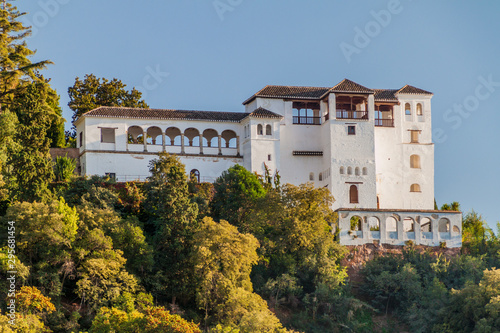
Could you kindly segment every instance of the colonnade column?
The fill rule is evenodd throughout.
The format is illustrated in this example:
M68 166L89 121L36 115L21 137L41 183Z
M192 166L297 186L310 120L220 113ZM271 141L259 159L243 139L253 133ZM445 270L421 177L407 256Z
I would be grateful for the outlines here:
M143 131L143 138L144 150L146 153L147 149L147 132L145 131Z
M200 153L202 156L203 154L203 136L201 133L199 136Z
M165 144L166 137L165 132L162 131L162 152L165 152L166 151L165 147L166 143Z
M185 153L184 140L184 133L181 133L181 153L183 154Z
M125 139L126 137L126 151L129 151L129 140L128 129L125 133L126 135Z
M236 144L237 152L237 156L240 156L240 137L238 136L236 136Z
M221 144L222 140L221 135L218 135L218 144L219 150L218 154L221 155L222 155L222 149Z

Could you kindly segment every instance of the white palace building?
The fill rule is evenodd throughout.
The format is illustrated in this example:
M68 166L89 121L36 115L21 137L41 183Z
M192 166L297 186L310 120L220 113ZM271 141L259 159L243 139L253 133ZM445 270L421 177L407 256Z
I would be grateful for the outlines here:
M329 188L335 199L333 207L338 212L341 244L358 245L375 242L386 244L402 245L409 240L416 244L455 247L461 247L461 212L434 211L434 147L431 128L431 103L432 93L409 85L399 89L371 89L346 79L333 87L266 86L244 102L245 112L187 111L183 110L100 107L84 114L75 122L82 175L108 175L120 182L145 179L148 175L148 163L162 151L177 155L186 166L187 171L197 176L199 181L213 182L223 171L238 163L251 171L263 175L266 165L272 172L279 171L283 183L299 184L311 182L316 186Z

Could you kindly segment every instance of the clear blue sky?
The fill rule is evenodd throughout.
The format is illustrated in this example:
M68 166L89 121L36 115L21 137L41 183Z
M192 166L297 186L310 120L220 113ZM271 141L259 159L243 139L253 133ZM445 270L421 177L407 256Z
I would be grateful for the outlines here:
M34 28L34 34L28 41L30 47L38 50L34 60L49 59L55 63L44 75L52 79L52 86L59 92L66 119L70 119L67 91L76 78L91 72L99 77L119 78L131 88L135 86L146 92L145 99L151 107L231 111L242 111L245 99L267 84L318 86L333 86L345 77L371 88L397 88L410 84L433 92L432 108L434 129L440 131L435 150L435 193L438 204L459 200L465 213L473 208L484 216L492 227L500 220L499 200L500 196L500 130L500 84L499 1L421 0L380 1L368 0L349 1L249 0L156 0L142 1L120 0L17 0L19 10L29 12L25 18ZM346 57L341 45L354 52ZM357 31L369 32L363 41ZM391 16L379 14L380 24L375 18L382 10ZM481 80L494 82L486 85Z

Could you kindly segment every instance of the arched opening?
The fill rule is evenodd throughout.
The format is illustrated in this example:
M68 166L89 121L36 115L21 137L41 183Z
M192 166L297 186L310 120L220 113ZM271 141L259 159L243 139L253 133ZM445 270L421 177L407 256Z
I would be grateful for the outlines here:
M415 230L414 225L415 227L415 223L413 219L409 217L406 217L403 222L403 228L404 232L414 232Z
M229 148L236 148L237 140L237 136L235 132L231 130L224 130L221 135L221 136L224 141L225 145L222 145L222 147Z
M216 130L212 129L207 129L203 131L203 146L208 147L212 147L213 142L211 141L215 138L217 138L217 142L215 145L216 148L218 145L218 133Z
M428 218L426 217L421 219L420 224L421 232L426 233L432 233L432 227L431 220Z
M360 175L360 171L359 167L356 167L355 170L355 175L358 176Z
M455 225L454 227L453 225L453 232L456 233L460 233L460 228L459 227Z
M344 172L344 168L345 167L341 166L339 171L341 175L342 174L343 176Z
M386 219L386 229L387 237L390 239L396 239L398 238L397 221L395 217L391 216Z
M367 221L368 223L368 227L370 231L380 231L380 222L378 218L374 216L370 217L369 217Z
M405 106L405 115L411 115L411 107L410 103L406 103Z
M362 231L362 218L358 216L352 216L350 220L350 230L353 231Z
M181 145L181 132L178 128L174 127L168 127L166 131L166 137L167 135L168 139L165 144L168 145L172 146L177 145Z
M263 126L260 124L258 124L257 129L257 134L259 135L263 135Z
M359 203L358 193L358 189L356 185L351 185L350 188L349 193L350 203Z
M155 126L151 127L150 126L147 130L147 143L151 145L162 145L162 132L160 128Z
M272 129L271 125L267 124L269 125L266 125L266 135L272 135Z
M314 181L314 174L312 171L309 175L309 179L310 181Z
M443 233L449 233L450 231L450 221L446 218L441 218L438 223L438 232Z
M410 188L410 192L421 192L420 185L418 184L412 184Z
M195 180L199 183L200 183L200 174L199 170L195 169L194 169L190 171L190 179L194 179Z
M323 175L320 171L318 178L319 181L322 181L323 179Z
M422 104L420 103L418 103L416 108L417 114L418 116L422 116L423 114Z
M200 135L198 130L194 128L189 128L184 131L185 141L185 146L187 142L188 147L189 146L199 146L200 144L199 139L199 135Z
M411 155L410 158L410 168L415 168L419 169L421 168L420 157L419 155Z
M348 175L352 175L352 167L349 166L347 169L347 173Z
M144 142L144 135L143 130L141 127L137 126L133 126L129 127L127 132L128 136L128 143L131 144L143 144Z
M363 175L367 175L368 173L368 171L366 167L363 167L362 172Z

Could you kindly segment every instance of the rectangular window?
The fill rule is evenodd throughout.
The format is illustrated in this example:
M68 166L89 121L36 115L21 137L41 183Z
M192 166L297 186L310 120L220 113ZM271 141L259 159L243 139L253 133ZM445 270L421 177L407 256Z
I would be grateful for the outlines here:
M356 133L356 127L354 125L350 125L349 127L348 125L347 131L348 135L355 135Z
M82 147L83 143L83 132L80 132L79 135L79 147Z
M115 129L113 128L101 128L101 142L104 143L115 143Z
M418 130L412 130L410 131L411 133L411 143L419 143L419 135L420 131Z
M271 154L268 154L268 161L271 161Z

